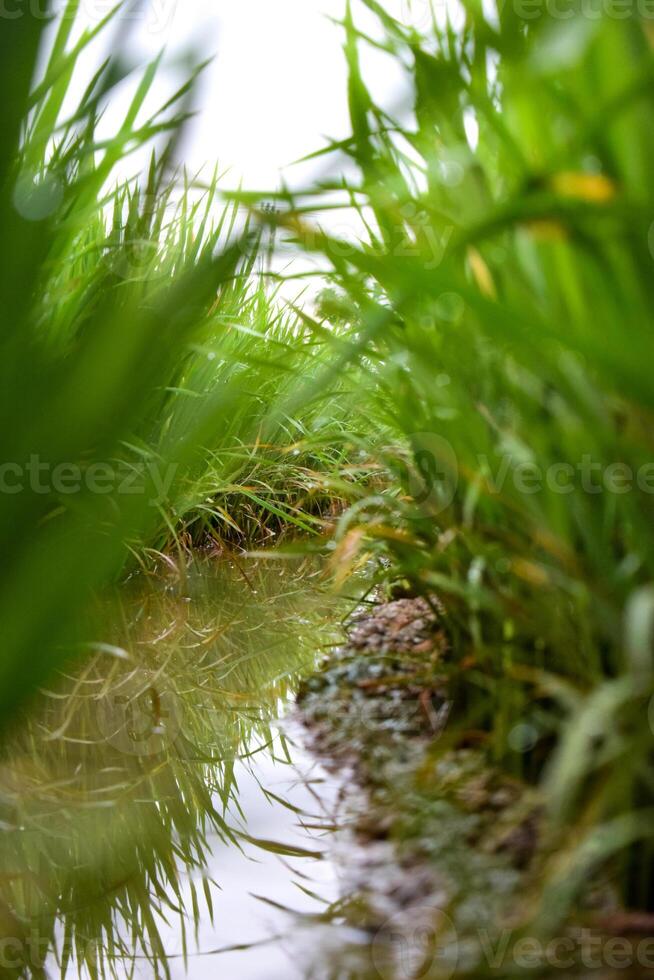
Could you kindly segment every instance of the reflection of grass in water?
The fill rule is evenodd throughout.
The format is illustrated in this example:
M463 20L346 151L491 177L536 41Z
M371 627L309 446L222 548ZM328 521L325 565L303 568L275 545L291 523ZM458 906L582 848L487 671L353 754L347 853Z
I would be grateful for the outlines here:
M147 955L157 975L168 972L159 932L162 917L176 917L186 950L188 920L197 922L203 905L212 916L211 883L203 877L210 833L238 847L239 834L231 817L239 811L235 762L275 738L271 726L302 668L311 663L319 647L335 639L322 625L331 603L320 588L319 570L305 563L249 563L245 577L234 566L198 569L183 587L136 588L112 610L111 646L104 647L74 676L63 677L58 689L44 693L29 722L6 748L0 776L0 816L6 828L0 853L0 929L15 941L3 976L20 975L24 960L34 976L56 929L62 968L71 955L95 977L124 957ZM184 908L179 872L196 872L197 883L189 880L191 907Z

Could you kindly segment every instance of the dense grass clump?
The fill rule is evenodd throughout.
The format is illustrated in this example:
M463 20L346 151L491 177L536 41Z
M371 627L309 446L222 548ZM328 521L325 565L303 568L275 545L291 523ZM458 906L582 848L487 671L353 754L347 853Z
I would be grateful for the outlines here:
M0 588L3 653L0 665L0 718L5 719L70 648L91 592L121 574L127 560L147 561L149 550L183 550L188 544L260 543L285 530L320 531L333 518L334 491L325 492L322 481L333 476L341 494L347 485L337 477L353 416L345 374L329 387L329 411L324 410L325 391L312 385L329 353L325 341L263 285L259 255L262 232L254 214L218 202L218 174L203 183L186 175L175 154L190 109L197 72L153 115L143 110L155 91L161 58L134 73L117 57L101 65L72 111L68 108L80 58L99 32L116 30L114 50L121 50L120 4L93 31L78 28L78 0L71 0L48 34L45 19L30 14L4 23L0 72L5 90L12 93L0 140L0 304L4 317L0 387L3 406L0 538L4 560ZM123 81L134 93L112 137L97 135L102 112ZM151 163L143 178L116 180L116 168L154 140Z
M654 87L651 22L635 14L596 16L575 4L559 19L540 6L528 20L510 3L485 16L477 2L464 3L460 29L436 19L425 33L394 20L373 0L364 0L382 27L374 39L358 33L350 7L345 19L352 135L327 152L348 154L360 179L322 184L325 205L343 191L370 231L364 244L337 242L324 233L303 234L330 262L339 315L347 317L378 417L395 432L395 445L378 458L392 473L388 488L344 517L339 532L343 556L368 545L392 556L391 575L420 591L437 591L447 606L458 661L466 667L465 725L486 730L489 753L510 769L541 781L554 825L560 827L559 856L544 903L549 916L562 916L591 866L619 853L624 891L632 903L654 907L651 867L652 750L654 571L652 382L654 289L652 244L653 192L649 171L654 149ZM412 113L397 120L375 105L362 73L358 49L369 42L403 64L413 89ZM302 237L303 196L295 196L295 230ZM570 824L580 829L566 861Z
M286 532L334 532L333 564L341 581L362 554L381 555L384 574L396 587L440 596L449 621L461 729L475 731L495 763L540 785L549 813L551 867L542 868L532 910L550 929L566 916L595 867L609 866L631 906L654 908L651 853L654 797L654 523L653 248L654 69L651 22L639 13L592 12L572 2L564 18L543 7L463 2L459 27L439 15L426 31L395 21L376 0L361 0L380 26L374 39L358 31L350 3L344 19L352 135L323 152L331 167L345 153L358 175L279 195L284 211L263 211L259 194L239 195L225 206L217 175L203 184L185 174L175 156L195 85L193 78L156 113L142 118L159 70L159 58L140 74L124 119L110 140L97 136L101 110L128 72L118 59L101 66L72 115L65 107L77 61L96 32L73 36L77 1L70 0L46 51L43 20L25 15L0 33L0 85L12 94L0 134L0 307L4 314L0 384L4 413L0 505L2 656L0 660L0 717L3 723L80 641L91 595L136 562L181 562L191 549L270 544ZM300 247L326 259L328 287L315 309L284 304L264 274L260 247L265 224L281 225ZM406 119L376 106L361 70L360 49L368 43L403 66L414 98ZM344 243L308 225L307 212L344 206L368 235ZM116 182L116 166L154 139L150 168L139 180ZM111 13L98 30L113 30Z

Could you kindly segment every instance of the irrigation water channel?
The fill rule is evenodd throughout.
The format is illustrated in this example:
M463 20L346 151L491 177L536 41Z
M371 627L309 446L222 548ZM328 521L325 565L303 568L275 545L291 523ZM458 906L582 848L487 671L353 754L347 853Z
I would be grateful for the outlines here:
M202 561L183 579L137 576L119 595L102 603L92 627L97 640L92 651L48 686L5 747L0 766L0 912L2 975L31 976L76 976L230 978L241 980L291 980L312 975L321 954L320 916L339 896L339 870L331 859L339 784L302 748L300 728L284 720L300 679L315 665L317 657L342 637L340 623L356 597L337 597L329 591L322 568L311 559Z

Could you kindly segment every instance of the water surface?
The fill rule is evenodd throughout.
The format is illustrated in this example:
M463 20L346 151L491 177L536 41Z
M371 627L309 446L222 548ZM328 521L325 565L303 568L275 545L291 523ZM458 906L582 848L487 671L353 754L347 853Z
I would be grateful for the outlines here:
M339 893L328 845L338 787L279 724L302 676L340 636L339 622L353 604L328 592L320 567L307 560L237 560L199 565L184 579L139 576L99 611L91 654L49 685L4 750L0 770L0 964L3 976L47 975L196 978L221 976L271 980L304 976L310 955L301 922L311 923Z

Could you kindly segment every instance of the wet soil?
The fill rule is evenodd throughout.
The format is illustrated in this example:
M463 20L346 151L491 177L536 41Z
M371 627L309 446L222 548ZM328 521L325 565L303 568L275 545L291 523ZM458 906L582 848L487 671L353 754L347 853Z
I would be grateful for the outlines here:
M341 776L340 821L349 834L341 855L345 919L368 938L348 948L340 947L332 976L373 977L515 976L525 973L512 953L519 938L539 939L528 929L542 896L545 826L544 807L536 789L490 766L481 748L468 744L451 720L454 713L448 638L438 599L406 598L378 605L356 615L348 624L346 643L330 654L319 670L304 682L298 694L296 717L306 729L306 742L327 769ZM578 935L583 923L594 923L594 942L606 940L619 914L610 888L600 880L589 883L581 916L565 926L562 935L577 950L566 970L542 957L535 976L618 976L603 960L587 971ZM641 976L637 963L618 975ZM498 961L498 941L504 951Z

